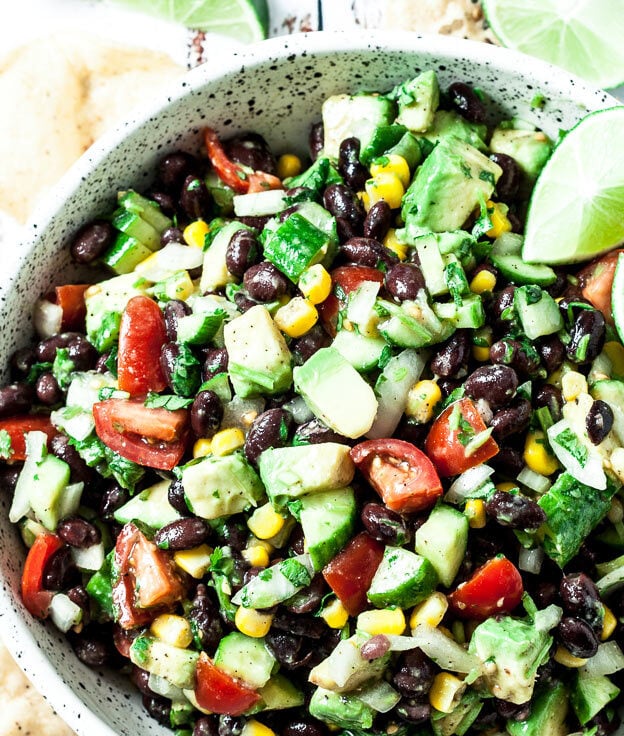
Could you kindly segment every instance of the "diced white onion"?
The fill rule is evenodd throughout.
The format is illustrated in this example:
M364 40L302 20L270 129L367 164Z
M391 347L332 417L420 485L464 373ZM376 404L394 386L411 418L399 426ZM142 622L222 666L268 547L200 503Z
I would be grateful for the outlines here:
M460 645L446 636L443 632L436 628L423 624L413 629L411 638L414 642L414 646L422 649L424 653L443 669L463 673L468 673L481 667L480 661L475 655L468 652ZM391 641L391 650L394 646L393 637L388 637Z
M624 655L616 641L609 641L599 645L598 649L596 654L588 660L583 669L587 674L593 676L610 675L620 670L624 669Z
M532 470L526 465L520 472L517 477L517 480L531 490L542 495L549 489L552 484L549 478Z
M300 396L298 396L282 405L282 408L291 413L295 422L299 425L314 419L314 415L305 402L305 400Z
M34 326L39 337L43 339L50 337L61 332L63 313L62 308L57 304L52 303L46 299L39 299L35 304L33 319Z
M286 207L284 202L286 195L285 190L278 189L270 190L246 194L236 195L233 198L233 202L234 212L237 217L247 217L272 215L281 211Z
M365 281L360 284L356 290L349 295L347 310L347 318L352 322L359 324L365 324L369 322L380 287L379 282Z
M86 548L77 548L73 547L71 550L72 558L77 568L84 571L93 572L97 572L103 565L105 557L105 551L103 543L101 542Z
M601 457L595 452L590 450L577 438L580 447L587 449L588 455L583 466L574 455L556 441L557 436L566 430L573 431L566 419L562 419L547 430L551 448L557 458L568 472L577 480L587 486L601 490L605 490L607 485L606 475L603 469Z
M386 680L381 680L361 690L357 693L357 697L376 711L384 713L389 712L401 699L400 695Z
M238 396L234 396L232 400L224 405L224 414L222 422L222 427L236 427L241 429L246 432L255 418L264 411L265 402L263 398L251 399L243 399Z
M83 613L81 608L76 604L66 595L62 593L57 593L52 599L49 609L50 618L59 630L65 633L82 620Z
M16 523L30 511L30 492L31 480L36 471L36 463L42 459L46 453L47 440L47 436L44 432L38 431L32 431L25 434L26 460L18 478L14 493L11 507L9 513L9 519L12 523Z
M134 272L149 281L156 282L164 280L179 271L190 270L200 267L203 263L204 254L202 248L194 247L178 243L169 243L137 265Z
M445 497L445 500L452 503L457 503L463 501L467 496L480 488L490 477L494 472L493 468L485 464L481 464L469 469L457 477L457 478L451 485Z
M85 439L91 434L95 427L95 423L91 412L80 410L73 407L65 407L52 412L50 417L53 425L64 432L69 436L76 440L81 441Z
M524 571L534 574L539 574L544 557L544 552L540 547L529 549L521 548L519 552L519 568Z

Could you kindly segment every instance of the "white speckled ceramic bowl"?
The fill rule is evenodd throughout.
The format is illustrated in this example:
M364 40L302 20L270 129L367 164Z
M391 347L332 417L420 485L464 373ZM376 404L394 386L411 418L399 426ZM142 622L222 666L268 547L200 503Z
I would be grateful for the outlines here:
M343 35L319 33L272 40L192 71L169 95L92 147L61 182L29 230L29 240L3 256L4 261L0 275L0 366L5 366L12 352L32 339L31 312L35 299L52 285L65 281L72 272L66 243L81 224L113 208L116 190L129 187L144 188L149 182L155 161L167 151L178 148L198 149L200 128L208 123L226 137L242 130L256 130L268 139L276 152L305 150L309 125L318 119L322 100L333 93L387 89L427 68L437 71L442 88L459 79L483 89L489 108L506 117L517 115L534 122L555 138L560 128L569 128L587 112L618 104L608 94L591 88L561 70L525 56L491 46L444 37L423 38L410 34ZM9 497L0 497L0 562L2 589L0 596L0 631L22 668L58 712L82 736L146 735L171 733L146 716L136 692L121 678L111 673L91 670L77 660L65 639L54 627L32 619L23 608L17 592L25 553L17 532L7 521ZM542 110L531 109L530 100L540 91L548 101Z

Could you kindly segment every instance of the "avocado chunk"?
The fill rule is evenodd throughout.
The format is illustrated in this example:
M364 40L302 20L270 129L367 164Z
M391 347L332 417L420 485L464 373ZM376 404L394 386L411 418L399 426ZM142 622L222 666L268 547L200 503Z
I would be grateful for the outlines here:
M454 111L440 110L435 115L431 126L425 133L423 137L435 144L441 140L452 136L457 138L484 152L488 149L484 141L487 136L487 126L483 124L476 124L470 122Z
M301 394L311 411L328 426L339 434L354 439L363 435L371 428L377 412L378 406L374 391L355 369L336 349L329 347L320 349L301 366L296 367L293 372L296 391Z
M523 186L523 192L527 194L550 156L553 148L553 143L544 132L534 130L503 128L495 129L489 142L491 152L509 155L516 160L523 174L524 179Z
M250 506L257 506L259 501L264 497L264 488L259 478L251 466L239 451L231 455L221 456L207 456L197 461L192 461L182 468L180 477L184 489L185 497L190 509L198 516L205 519L213 519L241 512Z
M370 602L377 607L382 608L390 606L397 606L401 608L407 608L415 605L425 599L435 588L438 581L438 577L432 564L425 558L406 549L400 547L386 546L382 560L374 576L368 591L367 596Z
M258 462L259 472L271 502L278 508L282 508L288 501L304 495L347 487L354 477L354 466L349 454L349 446L338 443L329 442L316 444L279 448L270 448L261 453Z
M195 672L199 653L191 650L173 646L155 638L145 635L141 635L132 642L129 653L131 662L141 668L166 679L174 685L183 689L193 689L195 685Z
M316 571L321 570L342 548L351 537L355 528L356 510L355 496L352 487L341 488L302 496L301 501L300 520L303 530L307 550Z
M125 524L137 520L156 530L182 517L168 502L168 489L171 481L163 480L139 493L114 512L115 520L121 524Z
M449 587L452 583L464 558L467 546L469 525L466 516L451 506L440 504L432 510L428 519L416 532L416 541L415 546L416 552L425 558L431 563L443 585Z
M489 199L494 191L495 185L502 172L501 168L474 147L454 136L450 136L441 140L422 164L403 198L402 215L407 233L414 235L419 232L428 231L441 232L459 229L483 199Z
M203 293L216 291L231 283L235 283L238 279L227 270L226 257L227 248L232 237L237 231L250 229L239 221L231 221L226 224L218 231L207 250L205 250L200 283L200 291Z
M413 79L396 86L388 96L398 102L398 111L397 122L407 127L410 131L419 132L424 132L432 125L435 113L439 104L439 86L436 73L430 70L422 73Z
M293 597L300 590L310 584L314 571L308 554L304 554L294 557L288 558L262 571L238 591L232 599L232 603L248 608L259 609L270 608Z
M514 293L514 305L526 336L531 340L557 332L564 327L560 309L554 299L537 285L524 286L518 287Z
M565 722L568 709L568 696L565 686L560 682L551 687L543 689L533 701L529 718L524 721L508 720L506 728L510 736L566 736L569 732Z
M484 702L478 693L473 689L469 687L464 693L459 701L451 713L443 713L434 709L431 716L432 727L435 736L463 736L469 729L479 714L483 706Z
M263 687L259 689L259 693L262 699L262 709L273 710L278 710L301 706L304 702L304 694L282 674L274 674Z
M265 394L279 394L290 388L292 381L291 354L282 335L265 306L256 305L224 326L224 340L229 356L228 372L236 393L241 399Z
M214 664L221 669L232 676L244 680L252 689L257 689L266 685L276 664L275 658L266 646L264 638L253 638L239 632L232 632L220 640L214 659Z
M372 727L375 711L368 705L354 695L335 692L318 687L313 694L308 707L311 716L326 723L346 729L368 729Z
M348 692L356 689L369 682L380 678L389 662L391 655L389 651L382 656L372 660L368 660L362 657L360 648L371 636L363 632L356 632L356 634L339 642L330 655L311 670L309 681L325 689L337 692Z
M600 380L593 384L590 391L594 399L599 399L608 403L612 410L614 416L613 431L621 445L624 445L624 382L612 379L610 380Z
M392 101L379 95L361 94L351 96L345 94L332 96L325 100L322 107L322 115L324 131L324 155L332 159L338 159L340 143L346 138L355 137L360 141L360 150L364 150L369 145L376 129L380 126L392 124L395 118L396 105Z
M605 676L591 676L581 670L576 675L574 685L570 693L570 702L581 724L584 725L619 695L620 689Z

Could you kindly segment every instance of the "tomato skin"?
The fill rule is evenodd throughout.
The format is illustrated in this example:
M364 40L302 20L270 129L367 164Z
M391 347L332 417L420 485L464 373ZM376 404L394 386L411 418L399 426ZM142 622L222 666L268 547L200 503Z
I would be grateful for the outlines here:
M109 399L93 405L96 434L109 447L125 458L148 467L165 470L171 470L178 465L186 450L188 411L183 409L171 412L162 408L150 409L139 400Z
M86 311L86 306L84 297L85 291L89 288L89 284L68 285L56 286L51 300L61 308L62 312L62 317L61 330L63 331L84 329Z
M54 595L53 591L43 590L43 576L46 565L52 555L64 546L63 542L57 535L45 533L38 535L28 553L22 574L21 587L22 599L27 610L34 616L44 620L48 614L50 604Z
M11 454L8 462L21 461L26 460L25 433L32 431L43 431L48 437L48 441L58 434L58 432L51 422L49 416L43 415L23 415L0 420L0 431L3 430L7 431L11 438Z
M322 574L328 584L351 616L356 616L368 606L366 595L372 580L383 556L384 546L364 532L351 539L348 543L323 569Z
M226 154L220 142L216 132L210 128L204 129L204 140L209 158L212 165L220 179L228 186L238 193L247 193L250 188L250 183L247 175L242 166L231 160Z
M460 429L452 429L450 425L451 414L458 408L463 418L471 427L475 435L486 430L486 426L474 403L468 398L462 398L445 409L434 422L425 441L425 452L433 462L440 476L446 477L459 474L488 460L498 453L499 447L493 438L489 437L484 444L471 454L467 456L465 452L465 447L459 440Z
M336 318L339 310L346 308L346 303L338 298L335 293L337 286L347 295L354 291L365 281L373 281L382 285L384 278L384 274L376 268L354 265L345 265L331 271L332 282L333 286L332 292L325 301L318 305L319 314L327 330L333 338L336 334Z
M118 381L119 389L128 392L133 396L162 391L167 385L160 363L161 350L167 339L164 317L156 302L146 296L140 295L130 299L122 315L120 329L118 355Z
M441 481L432 462L424 453L409 442L396 439L377 439L362 442L352 448L350 454L356 466L390 509L402 513L419 511L432 507L443 492Z
M243 683L216 667L205 653L201 653L197 663L195 695L199 706L213 713L218 714L237 716L245 712L260 700L260 695Z
M582 288L581 294L586 299L597 309L601 311L608 323L614 324L612 310L612 287L619 254L624 253L624 249L616 249L597 259L581 270L578 275L579 283Z
M476 570L469 580L459 585L457 589L448 596L450 606L458 616L468 619L484 620L493 615L511 612L521 601L523 593L523 583L521 575L517 569L508 559L501 555L490 560Z

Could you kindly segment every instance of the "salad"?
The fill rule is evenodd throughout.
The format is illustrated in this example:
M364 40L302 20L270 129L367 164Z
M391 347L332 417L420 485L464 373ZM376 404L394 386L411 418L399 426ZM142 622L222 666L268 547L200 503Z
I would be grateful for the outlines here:
M611 733L617 729L622 675L624 552L624 348L613 323L611 292L620 250L584 266L528 263L522 258L523 229L530 193L554 146L546 134L521 119L491 122L482 93L459 81L441 92L434 72L427 71L387 92L330 96L309 136L310 162L288 152L276 158L264 138L251 132L223 142L211 128L204 129L202 154L172 151L159 160L150 191L119 191L117 208L84 225L68 246L90 283L57 285L35 305L38 342L13 354L11 383L0 390L0 447L3 485L13 494L10 514L28 549L20 589L25 608L66 633L82 663L123 669L141 692L146 712L182 736L311 736L498 734L533 736Z

